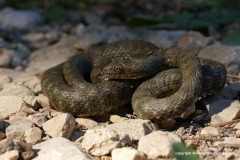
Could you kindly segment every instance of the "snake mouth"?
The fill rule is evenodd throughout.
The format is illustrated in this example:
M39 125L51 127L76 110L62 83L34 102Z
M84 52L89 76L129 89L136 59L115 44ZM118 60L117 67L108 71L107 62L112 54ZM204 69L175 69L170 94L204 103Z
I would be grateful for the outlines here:
M102 72L100 73L99 73L95 75L93 75L95 76L91 78L91 82L95 84L96 83L98 83L109 80L108 76L107 78L106 75L105 76L103 72Z

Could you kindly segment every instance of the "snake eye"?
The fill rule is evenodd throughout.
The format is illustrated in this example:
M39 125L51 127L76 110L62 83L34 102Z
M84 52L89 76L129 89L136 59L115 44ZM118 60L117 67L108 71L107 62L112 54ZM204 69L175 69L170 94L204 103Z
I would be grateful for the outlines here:
M114 67L115 71L119 71L121 69L117 66Z

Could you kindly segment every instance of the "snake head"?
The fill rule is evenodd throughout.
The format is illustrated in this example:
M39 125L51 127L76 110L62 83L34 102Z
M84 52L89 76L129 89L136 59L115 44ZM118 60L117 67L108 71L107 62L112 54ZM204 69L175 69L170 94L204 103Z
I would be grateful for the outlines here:
M125 67L122 63L115 61L113 62L112 62L104 67L103 70L103 74L109 79L124 79Z

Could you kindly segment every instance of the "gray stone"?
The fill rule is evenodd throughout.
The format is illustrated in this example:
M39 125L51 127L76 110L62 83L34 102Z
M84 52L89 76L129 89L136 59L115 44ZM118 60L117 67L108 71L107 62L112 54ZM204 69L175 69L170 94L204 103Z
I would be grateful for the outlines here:
M30 120L39 127L42 127L45 122L47 121L47 117L42 113L35 113L37 114L30 115L26 118Z
M119 41L127 40L131 39L129 40L141 40L140 35L139 35L135 33L130 31L127 27L123 26L114 26L108 29L109 31L109 36L107 42L108 43Z
M84 130L78 131L80 130L74 130L71 135L68 139L72 141L76 141L80 138L82 138L82 137L85 133L85 131Z
M214 127L208 126L209 127L205 127L202 129L200 134L204 136L219 136L220 134L220 133L219 129Z
M227 86L223 88L218 94L225 98L226 99L227 99L231 100L236 98L237 96L237 91L233 89L230 87Z
M95 156L101 156L105 155L110 154L113 149L115 148L119 148L124 146L127 144L131 144L131 140L129 136L125 134L119 134L116 132L112 130L108 129L90 129L92 130L87 130L83 138L81 143L81 147L88 153Z
M62 137L69 138L75 127L75 120L73 116L67 113L62 113L62 114L55 117L47 121L43 124L43 128L47 135L51 136L52 137Z
M117 148L111 151L113 152L111 154L112 160L147 160L146 156L144 155L145 154L135 149L128 147L124 147L126 148Z
M203 48L212 43L213 43L213 38L211 37L206 37L199 32L191 31L188 32L179 40L178 45L179 47L183 47L188 49L197 53Z
M85 50L95 46L102 43L106 43L107 39L108 36L106 34L108 33L103 31L101 32L97 31L93 32L95 31L91 32L87 32L83 34L79 37L79 39L74 45L74 47L80 50Z
M14 52L12 52L13 57L11 65L16 68L18 66L25 66L26 64L26 60L31 53L31 52L27 47L20 43L15 43L13 47L14 47Z
M0 11L0 29L7 31L19 31L31 29L34 26L38 24L42 21L42 17L36 12L28 10L17 10L10 8L6 8Z
M31 48L32 47L35 49L44 48L42 47L47 47L48 45L58 41L60 38L60 34L57 30L56 32L54 29L52 31L45 33L41 32L31 33L25 34L22 38L26 41L31 44Z
M161 30L157 31L153 30L140 30L142 31L137 31L136 34L141 35L141 39L151 42L155 44L160 47L167 47L176 46L178 42L181 38L181 37L187 32L182 30L172 31L167 31Z
M176 143L181 142L181 139L176 135L172 133L168 132L159 131L155 131L143 137L139 140L138 149L140 151L146 154L149 159L156 159L159 157L170 157L171 155L171 147L173 143Z
M228 86L224 87L221 91L214 95L206 97L206 98L201 99L201 101L205 106L209 105L211 105L209 106L214 105L214 103L221 103L221 101L226 100L232 100L236 98L237 96L237 91Z
M220 101L212 102L214 103L208 105L207 107L208 111L209 114L212 115L217 114L221 112L225 109L229 107L231 104L232 102L233 104L234 100L218 100Z
M94 158L80 150L78 148L74 143L64 138L60 137L55 137L53 138L48 140L44 142L33 145L33 149L37 151L38 151L37 156L32 160L67 160L94 160Z
M77 35L82 35L83 34L85 29L85 25L84 25L81 23L77 25L74 27L74 33Z
M234 76L238 75L240 72L240 58L239 60L240 54L240 47L238 46L234 47L221 45L217 44L217 45L208 46L208 47L202 49L199 54L199 57L212 59L222 63L227 67L228 76ZM237 78L232 77L232 78L229 77L228 80L233 80Z
M236 83L230 84L229 83L228 87L237 92L239 92L240 90L240 83L234 82Z
M117 132L118 133L122 133L127 134L131 137L136 140L138 140L142 137L154 131L158 130L158 127L150 121L149 120L135 119L130 119L128 120L112 124L106 127L113 130Z

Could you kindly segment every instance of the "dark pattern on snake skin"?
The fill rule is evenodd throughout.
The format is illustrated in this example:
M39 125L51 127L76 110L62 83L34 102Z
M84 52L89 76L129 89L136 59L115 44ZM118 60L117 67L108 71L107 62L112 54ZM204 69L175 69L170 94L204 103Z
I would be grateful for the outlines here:
M49 98L50 102L55 109L75 115L86 116L98 115L116 109L125 105L132 101L133 108L136 114L140 118L165 120L171 118L175 118L185 111L187 107L191 106L201 94L202 87L202 94L218 92L224 86L226 79L226 68L221 64L215 61L215 65L208 65L212 63L205 61L200 62L199 58L193 53L185 49L176 47L168 49L160 49L153 44L143 41L124 41L122 42L116 42L91 49L82 54L74 56L67 61L59 65L48 70L43 74L41 82L43 93ZM116 60L130 60L135 58L145 60L137 66L143 65L153 78L148 80L144 78L129 80L124 79L106 80L95 84L91 83L90 76L92 71L94 77L95 72L102 71L105 66Z

